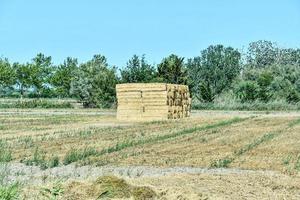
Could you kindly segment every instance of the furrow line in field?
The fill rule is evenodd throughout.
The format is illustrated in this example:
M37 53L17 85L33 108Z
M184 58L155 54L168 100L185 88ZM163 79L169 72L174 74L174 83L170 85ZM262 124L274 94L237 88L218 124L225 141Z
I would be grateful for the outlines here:
M273 132L267 133L266 133L261 137L257 138L250 143L234 151L232 155L224 157L224 158L213 161L210 165L210 167L215 168L223 168L227 167L234 161L242 155L243 155L251 150L255 149L257 147L263 143L270 141L276 137L277 137L282 134L289 129L292 128L297 125L300 124L300 118L297 119L292 121L286 127Z
M72 150L66 154L64 161L64 165L68 164L81 160L83 160L91 156L102 156L102 155L120 151L127 148L138 146L146 144L154 143L165 140L174 138L185 135L191 134L197 131L201 131L213 129L221 127L228 126L233 124L242 122L252 118L254 117L248 117L246 118L234 118L229 120L225 120L211 124L210 124L203 126L184 129L181 130L173 133L164 135L160 135L153 137L150 138L133 141L128 141L122 142L110 147L104 149L100 151L99 151L92 149L76 150Z

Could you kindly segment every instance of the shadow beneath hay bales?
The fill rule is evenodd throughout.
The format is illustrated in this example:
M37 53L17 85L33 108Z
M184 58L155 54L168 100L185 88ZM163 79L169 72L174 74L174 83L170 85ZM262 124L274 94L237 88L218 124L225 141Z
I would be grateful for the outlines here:
M157 198L157 194L149 187L144 186L138 187L140 186L134 186L129 184L124 180L115 176L104 176L99 178L95 181L90 183L75 181L71 182L67 184L64 190L64 198L62 199L70 200L93 199L134 199L138 200L155 199Z

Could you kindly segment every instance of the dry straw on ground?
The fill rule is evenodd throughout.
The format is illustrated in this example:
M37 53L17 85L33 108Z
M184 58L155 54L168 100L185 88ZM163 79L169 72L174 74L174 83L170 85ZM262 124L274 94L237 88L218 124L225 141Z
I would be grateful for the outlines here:
M169 84L161 83L131 83L129 84L118 84L116 87L118 104L117 117L120 120L154 120L175 119L182 118L190 116L191 104L191 100L189 91L188 86L184 85Z
M104 176L97 179L97 180L91 183L85 182L81 182L77 181L69 183L65 189L64 199L68 200L95 199L134 199L138 200L149 199L157 199L157 195L150 187L142 186L134 186L129 184L124 180L120 178L113 176Z

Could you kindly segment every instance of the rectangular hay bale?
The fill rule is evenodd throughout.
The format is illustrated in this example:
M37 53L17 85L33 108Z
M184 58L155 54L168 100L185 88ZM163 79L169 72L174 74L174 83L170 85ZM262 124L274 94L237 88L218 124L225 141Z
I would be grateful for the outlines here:
M117 118L121 120L138 120L136 121L151 120L174 119L186 117L190 115L190 107L191 101L188 86L184 85L169 84L161 83L129 83L127 84L118 84L116 87L118 108L117 113Z

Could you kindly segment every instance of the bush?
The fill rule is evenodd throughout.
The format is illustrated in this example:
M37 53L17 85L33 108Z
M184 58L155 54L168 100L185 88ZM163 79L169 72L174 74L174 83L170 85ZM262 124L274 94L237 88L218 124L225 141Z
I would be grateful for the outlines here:
M260 75L257 81L257 83L259 86L258 97L261 101L266 102L268 102L270 100L274 93L274 91L271 91L271 90L270 86L274 78L273 77L272 73L268 71L263 71Z
M214 97L212 93L211 89L208 85L202 84L201 84L199 88L200 89L200 93L201 99L205 102L212 102L214 101Z
M259 85L252 81L241 81L237 86L236 91L236 95L241 101L242 102L251 102L255 101L258 97L259 89Z
M294 89L290 89L287 94L286 99L287 102L292 103L296 103L300 101L300 94Z

